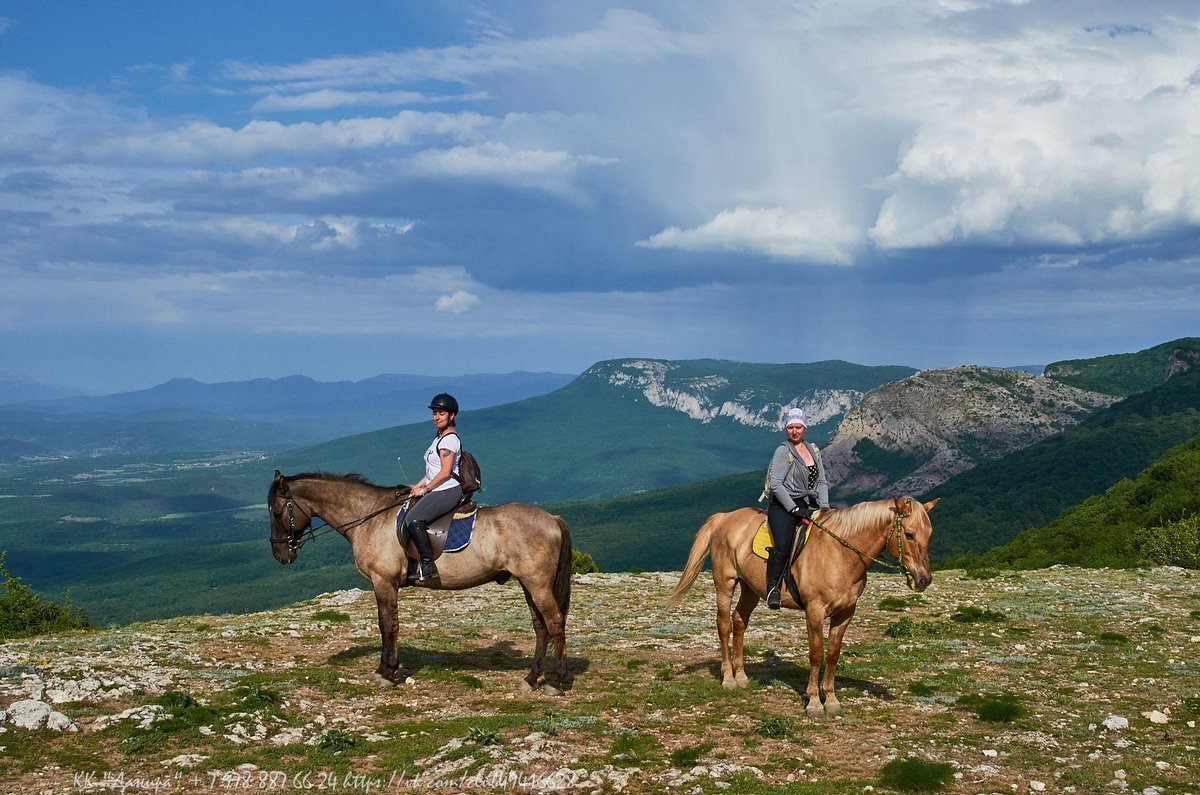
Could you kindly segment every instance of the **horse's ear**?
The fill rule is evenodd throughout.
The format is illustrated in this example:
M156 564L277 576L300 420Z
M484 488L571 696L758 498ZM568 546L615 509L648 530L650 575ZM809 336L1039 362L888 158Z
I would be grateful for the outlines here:
M894 506L892 509L894 512L899 514L906 513L906 498L897 497L893 497Z
M941 498L939 497L927 503L924 503L923 506L926 512L932 511L937 505L940 501Z
M280 470L276 469L274 475L274 479L276 483L280 483L282 481L283 477Z

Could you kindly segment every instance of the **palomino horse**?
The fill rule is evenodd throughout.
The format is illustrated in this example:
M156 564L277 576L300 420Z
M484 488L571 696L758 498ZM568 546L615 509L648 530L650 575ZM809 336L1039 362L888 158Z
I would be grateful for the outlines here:
M885 549L898 560L910 588L921 592L931 583L928 549L932 529L928 516L938 500L923 504L909 497L861 503L849 508L818 510L805 548L790 569L797 581L801 605L785 589L781 606L805 611L809 644L808 717L840 714L841 708L834 691L836 669L844 635L866 584L867 569ZM749 687L744 668L743 641L750 616L765 592L765 562L752 552L753 539L764 519L764 512L753 508L743 508L732 512L713 514L699 530L681 578L670 598L667 607L676 608L697 578L706 558L711 554L717 606L717 625L722 657L722 683L725 688ZM818 688L818 675L824 660L825 672L821 687L825 695L823 711ZM732 596L739 582L742 587L735 614L731 616ZM823 650L824 621L830 621L828 655Z
M394 523L400 506L409 497L410 487L377 487L361 476L308 473L285 477L277 470L268 494L272 553L281 564L293 563L302 544L314 535L310 521L316 516L349 540L357 570L372 586L377 602L382 651L375 678L381 685L395 682L399 665L397 645L398 591L407 576L407 560L398 540ZM520 582L531 613L537 641L532 669L524 681L530 689L536 688L543 669L548 641L553 641L557 662L557 688L546 681L546 691L555 692L566 686L565 625L569 608L572 565L572 544L569 530L563 520L537 508L515 502L478 510L472 541L465 550L443 556L436 562L441 577L425 587L455 591L514 577Z

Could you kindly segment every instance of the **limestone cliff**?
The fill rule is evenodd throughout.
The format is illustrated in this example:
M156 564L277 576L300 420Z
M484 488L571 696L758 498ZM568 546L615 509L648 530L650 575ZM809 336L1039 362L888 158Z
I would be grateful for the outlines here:
M1091 392L1023 372L965 365L947 370L928 370L871 391L848 412L824 453L827 470L837 495L846 498L900 494L920 494L984 460L998 458L1072 426L1096 410L1118 401L1117 397Z

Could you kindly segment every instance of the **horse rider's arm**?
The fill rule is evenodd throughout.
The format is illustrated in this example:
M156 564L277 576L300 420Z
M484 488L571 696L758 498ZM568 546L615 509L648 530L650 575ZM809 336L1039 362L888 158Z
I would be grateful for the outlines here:
M791 495L782 484L789 470L787 451L782 444L776 450L772 458L768 472L768 476L771 492L778 502L789 512L795 508L796 504Z
M443 448L439 448L438 451L440 467L439 471L425 486L426 491L432 491L452 478L455 455L455 451Z

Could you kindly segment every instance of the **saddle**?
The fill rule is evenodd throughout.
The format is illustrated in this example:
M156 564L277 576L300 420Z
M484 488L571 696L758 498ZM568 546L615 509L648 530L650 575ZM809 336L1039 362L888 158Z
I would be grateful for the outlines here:
M436 561L445 551L454 552L459 551L469 543L478 506L473 499L468 498L454 509L429 524L428 531L432 552L432 558ZM456 538L456 543L450 543L452 526L456 523L469 525L466 529L465 538ZM405 535L404 540L406 555L411 561L419 559L419 555L410 538ZM396 524L398 529L402 529L406 510L400 510L397 515ZM407 506L411 508L416 499Z

